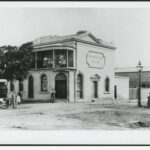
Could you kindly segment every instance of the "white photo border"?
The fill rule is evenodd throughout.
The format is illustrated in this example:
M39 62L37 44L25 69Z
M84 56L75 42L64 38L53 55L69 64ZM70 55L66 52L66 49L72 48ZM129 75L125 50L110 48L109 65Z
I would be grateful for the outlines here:
M82 130L70 130L64 131L66 130L56 131L18 131L14 130L16 131L0 131L0 145L33 145L86 145L150 145L150 131L146 130L142 130L138 131L134 130L130 131L117 131L92 130L88 131ZM150 8L150 3L148 2L0 2L0 8L33 8Z

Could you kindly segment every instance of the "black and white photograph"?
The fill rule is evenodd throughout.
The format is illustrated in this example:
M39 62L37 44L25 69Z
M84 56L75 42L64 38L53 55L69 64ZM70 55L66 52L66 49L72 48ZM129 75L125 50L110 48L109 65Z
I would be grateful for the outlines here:
M94 3L68 3L56 3L55 5L51 2L30 2L8 2L4 3L0 2L0 33L0 132L2 132L6 140L0 140L0 144L7 144L11 143L20 144L29 142L39 144L44 143L39 140L41 137L45 144L59 144L59 142L65 140L65 136L68 136L65 144L69 143L84 144L96 144L113 144L113 139L117 137L118 143L115 140L115 144L140 143L138 139L145 135L145 139L146 144L150 144L148 138L150 138L150 38L150 3L146 1L143 5L132 3L127 3L124 7L118 3L104 3L100 2ZM79 142L83 132L90 132L84 135L84 140ZM47 136L51 136L52 140L48 140ZM30 141L32 136L34 136L34 141ZM18 141L15 139L23 139L27 140ZM143 136L136 136L139 132ZM26 135L19 136L21 132ZM44 139L42 133L47 135ZM76 133L81 133L73 138ZM27 132L31 135L26 136ZM5 134L7 132L14 134ZM19 137L13 139L16 135Z

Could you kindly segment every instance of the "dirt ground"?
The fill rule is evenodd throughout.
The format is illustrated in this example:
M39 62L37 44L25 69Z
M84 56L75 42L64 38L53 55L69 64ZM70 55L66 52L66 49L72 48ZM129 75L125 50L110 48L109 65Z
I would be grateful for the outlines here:
M139 108L137 106L137 101L129 102L118 101L116 102L107 102L99 103L101 102L81 103L35 103L21 104L18 109L13 109L10 107L4 110L0 110L0 130L44 130L81 130L79 129L85 130L89 129L94 130L130 130L139 129L141 130L150 129L150 109L145 107Z

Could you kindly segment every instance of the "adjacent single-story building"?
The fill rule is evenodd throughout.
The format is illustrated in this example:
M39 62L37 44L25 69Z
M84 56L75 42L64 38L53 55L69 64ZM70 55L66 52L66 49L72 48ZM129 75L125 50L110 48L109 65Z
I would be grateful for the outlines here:
M114 62L115 58L115 46L111 43L106 42L96 37L88 31L80 31L75 34L67 36L46 36L37 38L33 42L34 47L33 50L33 57L34 63L31 70L29 72L29 76L25 81L21 82L16 81L8 83L9 94L15 89L16 92L21 91L24 100L39 100L44 101L50 99L52 89L55 89L56 93L56 99L62 100L66 100L72 102L98 100L102 98L114 98L114 93L115 77L114 72L115 66Z
M115 80L114 93L114 97L115 99L124 100L129 100L129 77L119 76L115 76Z
M139 76L137 70L137 68L135 67L122 67L120 68L115 68L115 75L118 76L124 76L129 78L129 99L136 99L138 98L138 94L139 80ZM143 99L147 99L148 96L150 91L150 67L148 66L144 66L141 74L141 98Z

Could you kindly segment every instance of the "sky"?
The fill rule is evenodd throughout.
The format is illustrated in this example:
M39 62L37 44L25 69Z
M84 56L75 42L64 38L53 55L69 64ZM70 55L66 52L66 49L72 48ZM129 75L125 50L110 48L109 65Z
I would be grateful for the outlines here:
M115 52L115 67L133 67L137 65L140 58L142 65L146 66L150 66L150 8L6 8L0 8L0 46L7 45L14 45L19 46L23 43L27 42L32 41L36 38L47 35L58 35L60 36L74 34L80 30L86 30L92 33L96 37L108 42L113 42L117 48Z

